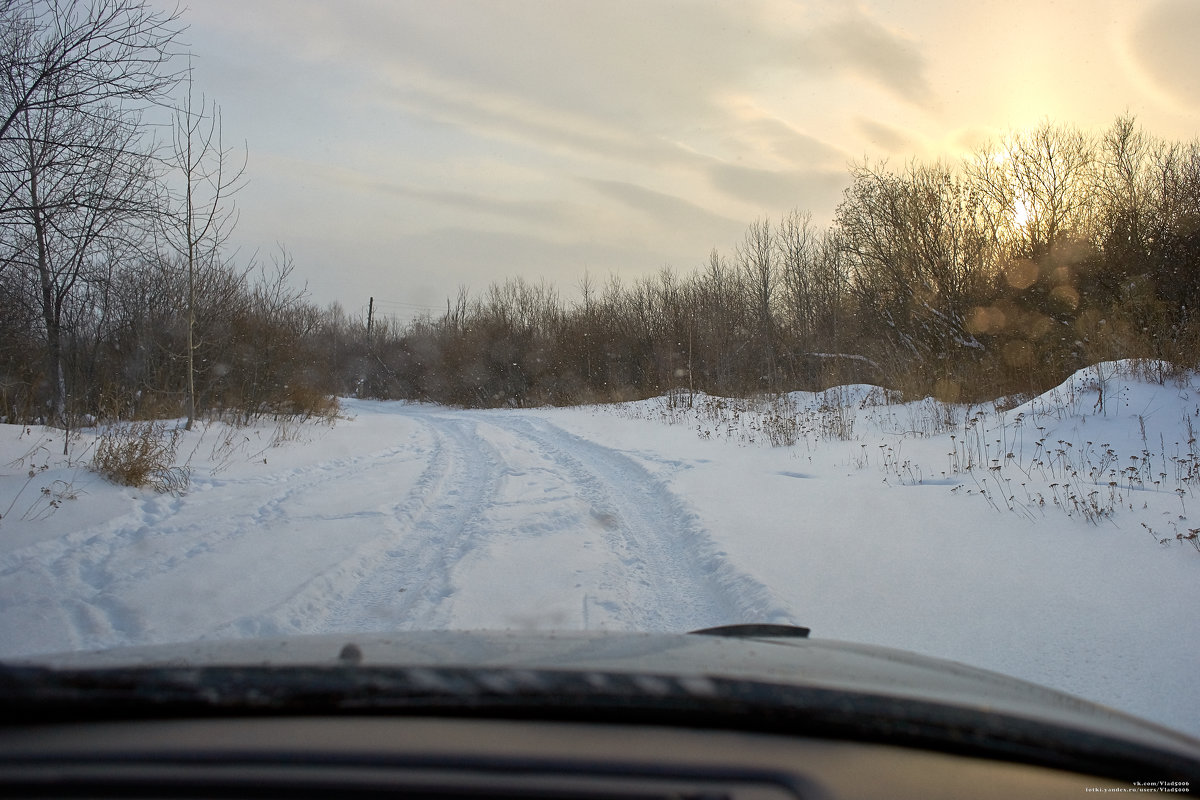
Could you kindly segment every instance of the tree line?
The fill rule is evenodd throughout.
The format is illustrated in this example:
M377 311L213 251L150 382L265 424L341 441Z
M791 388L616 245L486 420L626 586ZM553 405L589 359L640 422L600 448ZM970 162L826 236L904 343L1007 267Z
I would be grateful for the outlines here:
M242 265L224 247L236 222L235 194L241 185L246 156L224 144L219 107L194 94L191 68L176 40L183 29L180 12L158 12L140 0L0 0L0 419L65 424L78 417L185 416L189 428L198 412L215 409L243 414L306 412L326 406L334 384L313 375L303 349L316 329L318 314L290 284L291 260L286 251ZM170 117L169 134L159 138L149 120Z
M843 382L877 382L910 394L958 402L1044 391L1085 365L1112 358L1155 358L1195 367L1200 359L1200 142L1169 142L1146 133L1132 117L1121 116L1099 136L1051 122L1008 135L957 161L860 162L849 167L847 187L830 225L818 228L803 211L753 221L732 253L711 252L707 262L684 275L668 269L633 283L581 281L578 300L565 304L554 288L511 278L470 299L464 292L446 314L379 337L364 392L470 405L524 405L643 397L680 387L726 395L822 388Z
M869 382L950 401L1041 391L1081 366L1112 357L1152 357L1195 366L1200 356L1200 143L1157 139L1126 115L1095 136L1056 122L1009 134L959 161L856 162L831 223L820 227L802 210L754 220L731 252L713 251L696 267L627 281L584 275L568 301L556 287L515 277L449 300L446 311L402 326L353 318L337 305L318 309L294 283L287 249L245 262L227 251L247 155L224 141L219 107L194 92L190 67L177 45L181 16L152 10L140 0L0 0L0 419L68 425L81 418L184 417L221 413L235 418L328 411L333 395L413 399L473 406L560 404L639 398L682 387L728 396L816 388L847 382ZM170 117L170 136L156 137L146 119L153 114Z

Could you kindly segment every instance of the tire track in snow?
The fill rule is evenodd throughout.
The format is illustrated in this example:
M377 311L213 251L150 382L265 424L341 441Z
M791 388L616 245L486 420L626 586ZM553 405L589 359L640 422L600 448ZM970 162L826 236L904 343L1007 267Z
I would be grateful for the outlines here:
M662 482L625 454L563 431L548 420L527 416L489 416L488 422L533 443L590 506L589 513L600 525L606 545L613 556L600 587L606 594L593 600L612 614L613 625L635 630L680 632L697 628L737 622L791 622L794 615L765 585L734 567L712 541L693 511Z
M412 450L408 443L370 453L347 456L245 479L196 477L185 497L140 492L131 511L102 524L53 540L37 543L0 557L0 582L11 587L30 581L61 587L51 607L41 608L36 614L58 629L51 649L93 649L163 640L163 633L152 630L147 621L155 609L144 609L129 601L146 583L166 578L207 555L217 558L255 537L267 525L287 525L300 501L331 491L331 482L351 485L363 475ZM222 493L228 486L256 496L253 504L204 503L206 492ZM212 585L210 591L219 592L226 587Z
M590 590L581 600L606 627L642 630L679 631L738 621L790 621L792 613L759 582L734 568L712 542L694 514L668 488L625 454L569 434L544 420L522 415L413 407L408 412L425 427L430 446L426 468L405 498L393 506L386 535L358 549L352 556L309 581L302 591L265 615L245 619L219 634L262 635L268 633L421 630L453 627L458 619L454 602L461 596L478 601L482 589L457 572L467 559L486 576L485 583L520 587L528 577L565 567L554 563L490 563L491 547L506 539L528 540L557 533L582 537L585 529L602 538L603 562L588 579ZM495 608L487 620L510 619L513 609ZM502 496L505 485L519 496Z
M544 420L525 415L411 407L404 411L424 427L428 463L407 494L393 506L381 536L360 547L349 557L312 578L296 594L265 613L249 616L214 631L213 635L260 635L302 632L349 632L440 629L460 624L455 601L461 597L479 606L482 591L459 571L466 560L486 576L485 583L520 587L530 576L566 568L557 563L492 563L492 548L506 539L533 540L540 536L562 534L600 539L603 561L587 579L588 594L580 598L596 620L611 628L678 631L737 621L789 621L792 613L759 582L734 568L712 542L694 514L666 486L625 454L569 434ZM512 609L493 607L487 625L511 618Z
M463 555L477 545L482 532L478 514L492 503L502 468L497 453L474 434L474 421L449 413L442 414L413 406L409 412L425 429L431 444L426 466L405 498L391 507L389 515L381 521L381 535L355 551L353 555L310 579L295 595L267 613L245 618L216 630L215 634L257 635L297 632L353 632L438 629L449 626L449 599L454 591L450 572Z
M488 613L473 618L506 625L517 616L487 593L503 582L501 594L535 588L551 602L577 611L557 618L568 627L591 622L613 628L676 631L735 621L785 621L792 615L763 585L735 569L714 545L693 513L668 487L625 454L567 433L543 418L520 412L479 412L412 406L394 411L412 421L403 442L387 443L379 449L242 479L199 477L187 497L142 494L130 513L86 530L10 552L0 559L0 580L19 594L30 593L21 618L54 628L54 635L36 635L39 649L87 649L181 639L448 628L485 607ZM569 564L543 557L542 542L552 542ZM514 604L536 608L540 600L523 597ZM51 602L39 585L58 586ZM292 554L294 541L310 550Z

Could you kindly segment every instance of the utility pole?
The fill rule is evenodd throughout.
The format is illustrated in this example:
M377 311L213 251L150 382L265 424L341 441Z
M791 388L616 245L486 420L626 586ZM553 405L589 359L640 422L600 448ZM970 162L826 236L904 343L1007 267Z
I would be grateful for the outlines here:
M372 331L373 317L373 307L374 299L372 295L369 300L367 327L367 334L369 337Z

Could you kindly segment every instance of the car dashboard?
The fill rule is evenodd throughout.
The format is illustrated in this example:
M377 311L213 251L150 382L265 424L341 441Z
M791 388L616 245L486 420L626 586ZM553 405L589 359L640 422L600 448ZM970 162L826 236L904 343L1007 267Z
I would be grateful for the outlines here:
M239 798L326 796L592 800L598 798L724 800L833 800L837 798L1063 798L1090 792L1130 792L1132 784L1055 769L882 744L679 727L522 720L300 716L280 718L195 719L25 726L0 732L0 792L9 797L204 797Z

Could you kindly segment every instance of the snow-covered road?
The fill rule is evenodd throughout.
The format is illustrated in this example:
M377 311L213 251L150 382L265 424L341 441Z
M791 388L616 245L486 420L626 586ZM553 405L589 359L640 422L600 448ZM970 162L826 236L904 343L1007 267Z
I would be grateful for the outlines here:
M627 455L568 433L544 418L525 414L466 412L427 406L395 404L373 408L371 436L330 457L270 470L272 458L286 463L288 451L271 449L259 469L244 464L238 476L197 474L186 497L128 491L133 511L0 555L0 585L5 586L5 653L14 654L180 639L321 632L463 628L601 628L678 631L739 620L787 620L790 612L761 583L734 568L714 544L687 503Z
M370 521L352 552L311 579L284 603L265 612L258 609L212 631L215 636L318 631L522 627L604 628L680 631L733 619L781 618L785 613L764 586L725 563L694 515L665 485L623 454L569 434L544 419L509 413L490 414L408 405L390 409L409 425L409 445L339 462L306 467L320 488L298 481L308 502L321 508L357 494L356 506L374 510L352 516ZM277 500L272 498L253 516L297 502L291 478ZM344 518L325 514L328 538L337 537ZM420 472L411 470L413 452L421 454ZM373 498L362 497L365 482L376 488ZM312 531L312 519L300 526Z

